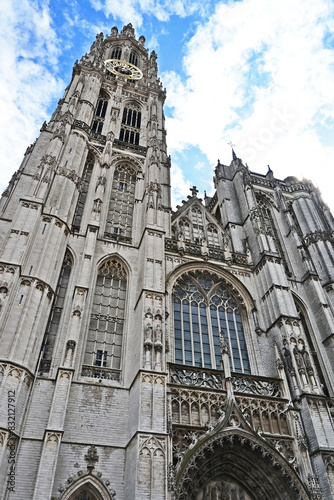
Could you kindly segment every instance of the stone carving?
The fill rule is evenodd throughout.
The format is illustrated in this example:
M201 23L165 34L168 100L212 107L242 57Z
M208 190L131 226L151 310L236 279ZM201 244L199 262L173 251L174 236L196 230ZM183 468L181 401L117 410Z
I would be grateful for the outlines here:
M164 438L158 438L155 436L140 436L139 441L139 455L141 455L145 452L143 451L147 449L152 457L156 455L157 451L161 451L164 456L165 456L166 452L166 442Z
M87 464L87 468L90 473L95 467L95 465L99 460L99 456L98 456L96 447L93 445L91 445L87 453L84 457L85 460Z
M106 261L100 266L100 267L98 271L98 275L100 275L111 278L126 279L127 275L126 271L122 264L117 260L115 259L110 259Z

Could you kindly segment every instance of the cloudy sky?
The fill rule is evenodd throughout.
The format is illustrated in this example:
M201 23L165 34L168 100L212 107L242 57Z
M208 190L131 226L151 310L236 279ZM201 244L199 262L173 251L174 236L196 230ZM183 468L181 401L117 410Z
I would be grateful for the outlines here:
M218 160L229 165L231 160L230 141L234 144L236 153L253 171L265 174L269 164L276 178L283 179L289 175L311 179L320 189L324 199L334 212L334 6L333 0L242 0L238 1L182 0L1 0L0 13L1 70L0 83L0 189L5 188L12 174L19 166L26 148L35 139L44 120L48 121L71 76L73 63L88 51L98 32L108 33L115 24L119 29L130 21L139 35L145 35L147 48L157 51L160 77L167 90L166 115L168 150L172 158L174 203L186 197L190 186L197 185L201 195L204 190L211 194L213 169Z

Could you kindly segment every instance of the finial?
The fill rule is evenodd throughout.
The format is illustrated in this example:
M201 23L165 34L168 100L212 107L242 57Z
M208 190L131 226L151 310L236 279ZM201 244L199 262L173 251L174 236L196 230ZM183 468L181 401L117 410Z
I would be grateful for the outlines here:
M268 173L272 172L271 173L273 172L269 165L268 166L267 164L268 170L267 174Z
M198 192L199 192L196 187L197 186L192 186L194 187L190 188L191 194L192 192L192 197L196 197Z

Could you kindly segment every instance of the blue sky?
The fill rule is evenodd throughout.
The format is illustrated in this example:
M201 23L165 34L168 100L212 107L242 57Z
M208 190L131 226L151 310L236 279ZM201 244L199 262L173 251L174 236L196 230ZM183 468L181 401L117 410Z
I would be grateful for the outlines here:
M235 2L168 0L161 2L150 0L52 0L2 0L0 8L0 32L2 73L0 79L0 149L1 189L5 188L12 174L19 166L26 148L35 139L44 120L48 121L71 76L73 63L87 51L99 32L109 33L114 24L120 29L131 21L138 35L145 35L147 48L157 51L160 78L167 89L166 118L168 151L172 158L172 177L174 205L188 195L190 186L196 185L201 192L212 193L213 169L217 162L229 163L231 159L230 140L235 144L235 150L252 171L266 174L268 163L277 178L283 179L290 175L310 179L320 188L324 199L334 212L334 4L332 0L245 0Z

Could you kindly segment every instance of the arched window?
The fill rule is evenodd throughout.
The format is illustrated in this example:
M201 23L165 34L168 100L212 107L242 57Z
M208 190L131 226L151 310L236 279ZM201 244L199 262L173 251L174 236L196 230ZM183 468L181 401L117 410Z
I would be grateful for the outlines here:
M219 343L220 337L219 335L222 331L229 346L229 355L231 370L235 372L250 373L250 368L244 332L242 319L237 302L233 296L218 278L214 278L206 272L193 272L179 277L173 289L174 315L175 363L207 368L219 369L221 357Z
M203 218L202 211L197 207L193 207L191 210L191 218L193 225L193 239L196 243L200 242L204 235L203 230L204 232Z
M116 59L120 60L121 59L122 49L119 47L115 47L117 48L114 48L111 54L111 59Z
M260 219L261 231L267 236L270 251L277 252L282 258L286 272L290 277L291 273L288 266L287 258L282 246L276 227L269 205L262 197L258 196L257 199Z
M88 192L90 180L91 178L94 162L92 158L88 157L83 171L82 178L82 182L80 191L77 203L73 220L72 228L74 232L79 232L84 208Z
M108 97L102 90L101 92L96 107L92 125L92 133L95 134L101 135L102 133L103 125L106 114L106 112L108 104Z
M213 226L208 226L207 231L208 238L208 242L209 246L212 246L219 247L219 240L218 233L215 227Z
M139 145L140 134L141 120L141 112L139 106L135 104L130 104L125 107L123 111L122 122L119 139L124 142L131 143L129 144Z
M88 492L84 492L80 493L73 498L73 500L97 500L97 497L92 495ZM100 496L98 500L100 500L101 497Z
M132 227L134 204L135 194L136 172L134 168L127 164L123 165L118 165L115 170L108 210L105 234L105 237L109 239L120 240L131 242Z
M185 219L181 219L179 222L179 234L182 234L185 240L186 241L190 241L190 226L189 222Z
M129 59L130 64L132 64L136 66L138 65L138 59L137 55L133 52L131 52Z
M119 370L121 366L121 357L125 311L125 304L127 281L127 274L123 265L116 259L109 259L102 264L99 268L95 289L87 342L84 363L87 366L93 366L106 369L114 369Z
M60 321L64 306L69 281L73 263L72 256L68 250L65 255L58 282L54 301L49 318L43 342L42 351L43 353L41 359L39 370L41 372L49 372L56 338L58 331Z
M317 352L314 347L312 331L306 311L301 302L299 302L294 296L294 300L296 307L297 311L301 320L302 325L308 345L310 354L317 372L320 381L325 394L327 396L329 395L327 387L322 371L319 359Z

